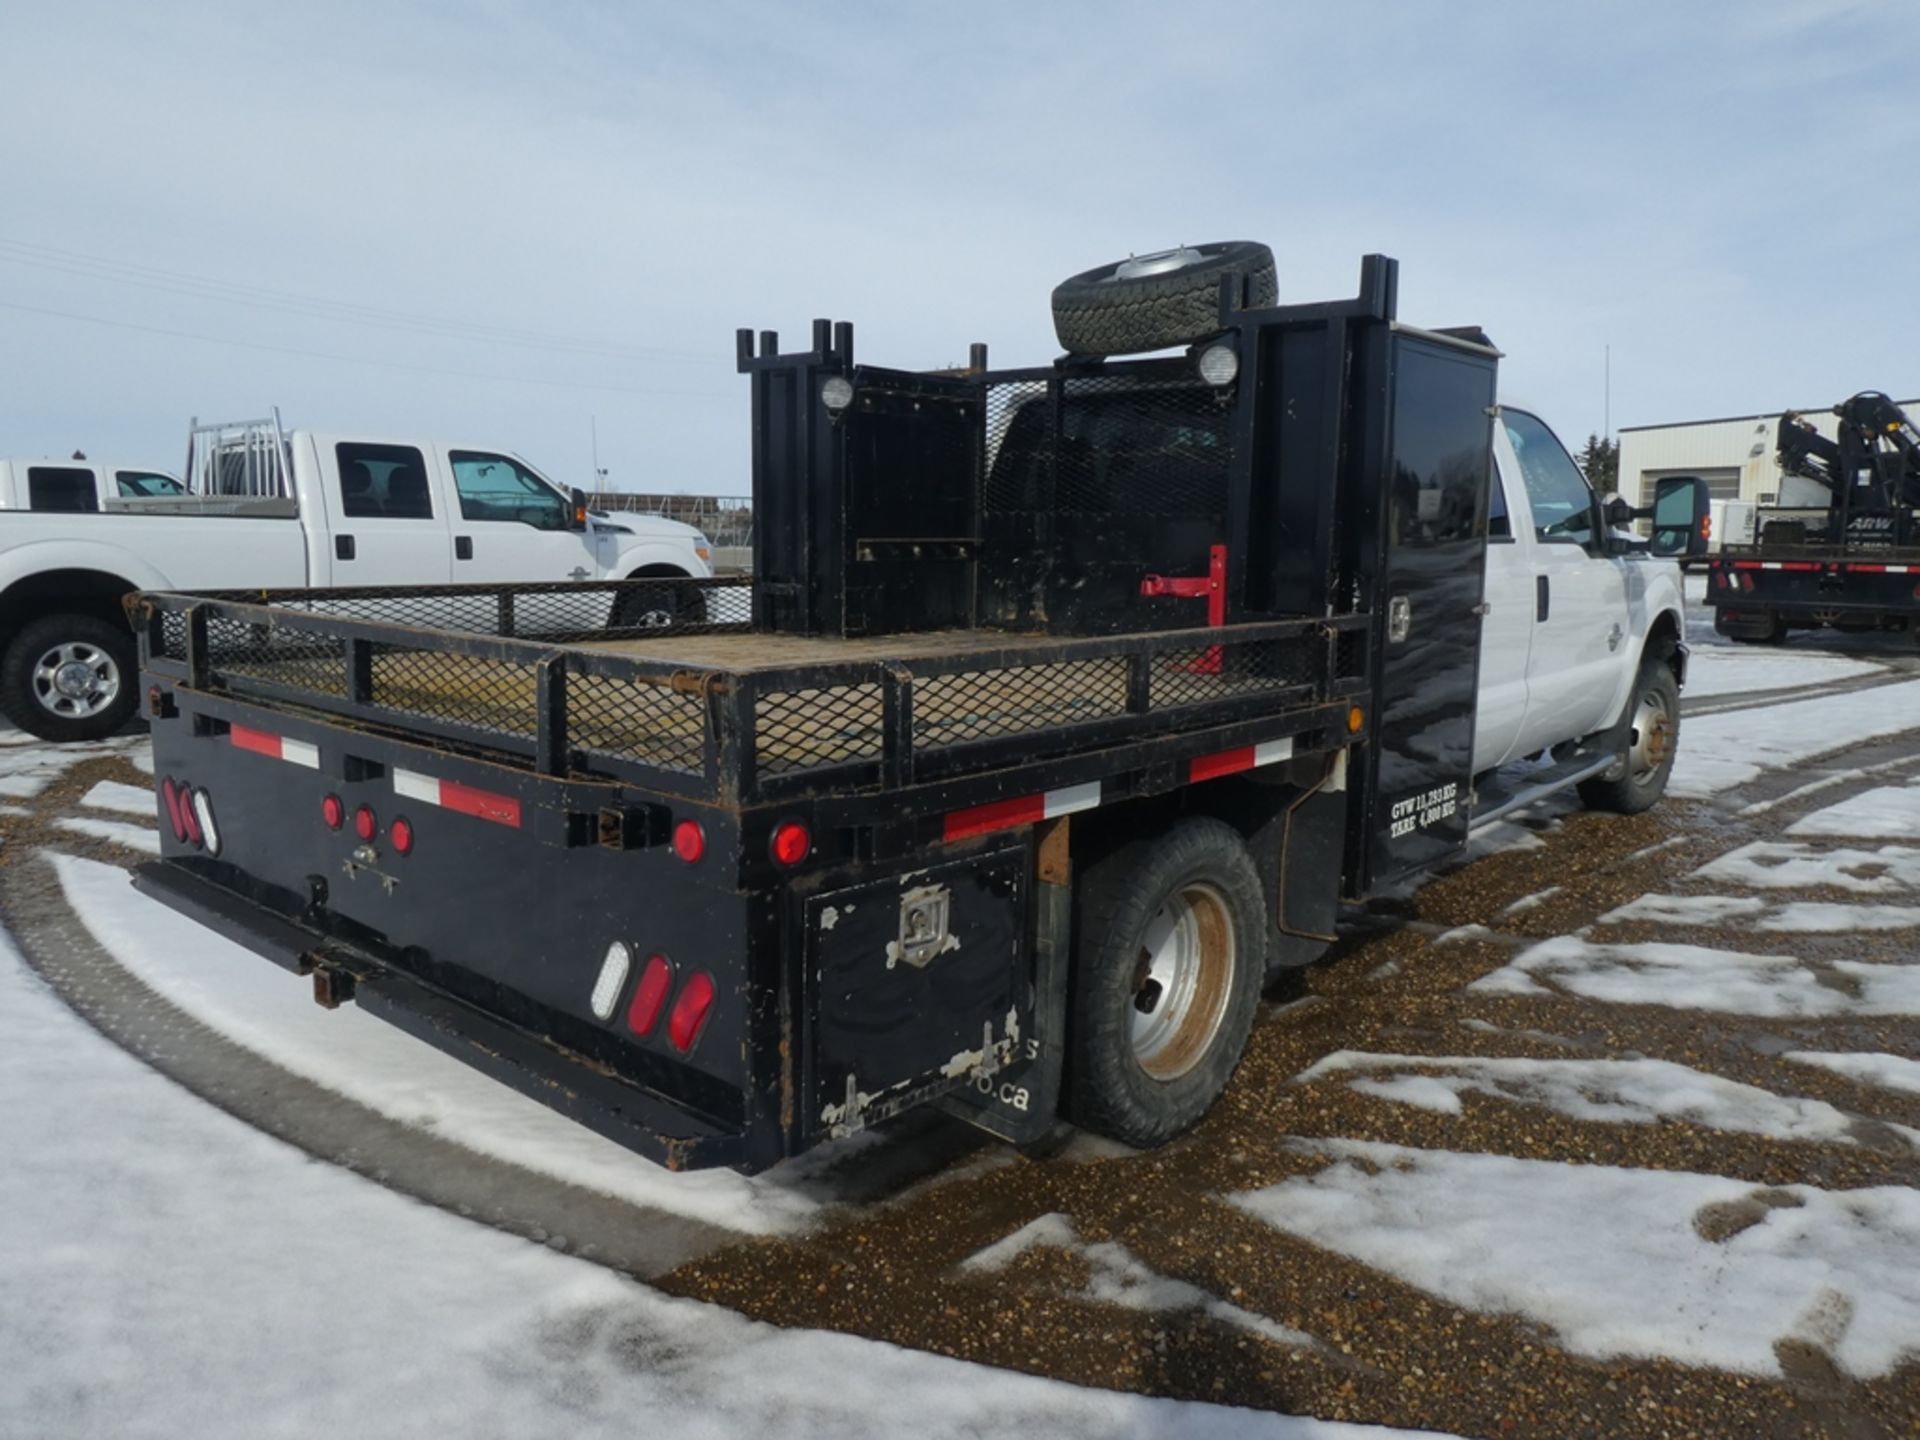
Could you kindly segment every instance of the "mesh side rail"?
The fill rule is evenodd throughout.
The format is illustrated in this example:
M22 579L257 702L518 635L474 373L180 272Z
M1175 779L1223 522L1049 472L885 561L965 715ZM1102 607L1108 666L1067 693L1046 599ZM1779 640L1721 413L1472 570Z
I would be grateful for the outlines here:
M797 790L804 779L861 785L889 773L923 779L1072 751L1092 744L1209 725L1315 703L1352 690L1339 671L1354 664L1367 619L1353 622L1296 621L1061 642L1041 659L1030 650L985 651L874 668L855 679L820 666L749 676L754 766L763 791ZM889 670L896 692L889 724Z
M389 725L529 759L542 770L561 774L573 768L574 751L606 758L653 781L656 772L705 777L710 767L706 694L719 671L455 631L434 634L354 617L190 597L149 597L154 611L146 632L150 658L197 687ZM199 644L189 642L193 623L202 626Z
M545 640L552 643L630 638L666 628L682 634L719 633L748 629L752 623L752 582L718 577L710 579L660 579L423 587L348 587L336 589L232 590L200 593L193 599L268 607L282 611L366 621L418 630Z

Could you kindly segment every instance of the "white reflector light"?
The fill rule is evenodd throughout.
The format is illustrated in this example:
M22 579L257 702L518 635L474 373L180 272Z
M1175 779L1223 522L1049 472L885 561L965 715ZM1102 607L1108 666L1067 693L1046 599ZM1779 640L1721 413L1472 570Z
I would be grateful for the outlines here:
M193 809L200 822L203 840L206 852L215 856L219 853L221 844L208 792L203 789L194 792L192 798Z
M1238 371L1238 357L1236 351L1226 345L1214 345L1199 355L1198 368L1203 381L1218 388L1233 383Z
M842 376L830 376L821 385L821 399L826 408L835 412L845 409L854 399L854 389L850 380Z
M602 1021L611 1017L630 970L631 958L629 949L623 942L615 941L609 947L591 995L590 1004L593 1014Z

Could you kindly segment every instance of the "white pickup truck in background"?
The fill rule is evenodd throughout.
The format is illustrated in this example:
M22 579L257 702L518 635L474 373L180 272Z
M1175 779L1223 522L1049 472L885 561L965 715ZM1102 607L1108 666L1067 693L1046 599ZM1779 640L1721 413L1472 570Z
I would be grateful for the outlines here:
M0 510L26 510L74 513L95 512L118 507L123 503L180 497L188 493L183 482L170 472L150 467L110 464L87 460L18 459L0 461Z
M243 427L201 427L189 456L190 495L110 506L100 514L17 509L0 515L0 709L19 728L54 741L93 739L112 733L129 718L137 699L135 647L120 601L128 592L707 577L712 574L709 543L697 529L659 517L590 515L581 495L551 483L523 459L499 447L281 430L275 421Z

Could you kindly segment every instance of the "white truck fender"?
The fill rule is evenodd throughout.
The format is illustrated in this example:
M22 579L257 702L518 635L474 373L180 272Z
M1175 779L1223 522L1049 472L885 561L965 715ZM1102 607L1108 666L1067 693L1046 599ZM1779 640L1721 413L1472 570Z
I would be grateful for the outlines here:
M609 571L611 578L624 579L631 577L637 571L649 565L669 565L698 579L712 575L711 568L694 553L691 544L681 544L665 540L641 539L620 550Z
M125 579L134 590L162 590L173 588L165 575L135 553L123 547L87 540L66 539L30 542L0 551L0 595L24 579L61 570L90 570Z

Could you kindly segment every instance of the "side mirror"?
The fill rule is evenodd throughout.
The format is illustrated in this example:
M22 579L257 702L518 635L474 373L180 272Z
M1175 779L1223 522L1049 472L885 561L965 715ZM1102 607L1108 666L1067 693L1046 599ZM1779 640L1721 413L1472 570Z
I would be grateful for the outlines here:
M1655 554L1675 558L1703 556L1708 553L1711 538L1710 495L1706 481L1694 477L1670 476L1657 480L1651 510L1652 530L1649 548Z
M569 528L573 530L586 530L588 522L588 500L585 492L580 487L572 487L570 491L570 511Z

